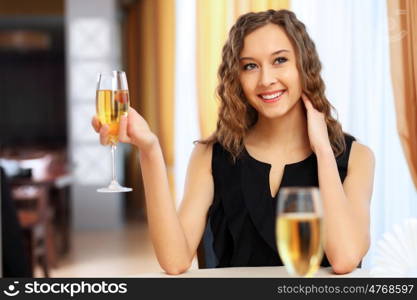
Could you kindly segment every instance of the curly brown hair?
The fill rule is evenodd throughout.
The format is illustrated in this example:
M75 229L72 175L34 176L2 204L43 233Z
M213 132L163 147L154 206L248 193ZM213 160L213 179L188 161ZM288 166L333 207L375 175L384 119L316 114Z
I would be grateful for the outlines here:
M239 57L242 50L245 36L265 25L271 23L280 26L286 33L295 48L297 60L297 67L300 74L302 89L317 110L324 113L331 146L336 157L344 152L346 145L341 125L332 115L333 107L325 96L325 85L321 77L321 64L314 43L309 36L303 23L298 20L293 12L286 10L269 10L256 13L250 12L239 17L235 24L230 30L228 39L222 49L222 60L218 72L219 83L216 91L220 101L219 111L216 131L208 139L197 141L204 144L219 142L230 153L235 161L244 148L243 139L248 130L255 124L258 118L258 113L250 104L243 92L239 79Z

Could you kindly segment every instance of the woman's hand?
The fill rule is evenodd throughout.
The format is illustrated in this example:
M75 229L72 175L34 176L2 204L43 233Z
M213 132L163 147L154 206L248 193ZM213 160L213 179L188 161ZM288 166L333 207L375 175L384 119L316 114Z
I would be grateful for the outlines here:
M129 108L128 114L121 117L119 127L119 135L118 139L120 142L129 143L137 147L140 151L145 152L151 149L158 141L157 137L150 129L145 119L132 108ZM105 124L103 126L95 115L92 120L92 125L96 132L100 134L100 143L103 145L107 145L110 143L109 138L109 126Z
M320 112L314 108L311 102L303 92L302 99L307 111L307 116L308 134L312 150L317 154L323 152L333 153L329 139L324 113Z

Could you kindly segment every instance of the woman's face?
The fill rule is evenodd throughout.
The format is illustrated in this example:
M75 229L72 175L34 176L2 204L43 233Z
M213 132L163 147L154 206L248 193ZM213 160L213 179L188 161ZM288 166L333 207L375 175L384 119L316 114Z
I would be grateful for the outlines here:
M272 118L281 117L291 110L299 100L301 96L301 87L300 78L296 63L296 53L289 39L283 29L277 25L273 24L268 24L261 27L249 34L244 38L244 46L240 55L240 66L239 79L245 95L249 102L257 111L260 117Z

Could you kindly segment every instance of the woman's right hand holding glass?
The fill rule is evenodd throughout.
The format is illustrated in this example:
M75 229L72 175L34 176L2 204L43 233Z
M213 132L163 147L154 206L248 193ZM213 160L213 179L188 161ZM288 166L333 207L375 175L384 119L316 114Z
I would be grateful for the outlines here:
M118 141L125 143L129 143L135 146L142 152L146 152L151 150L153 146L157 144L158 140L157 136L151 131L148 124L144 118L137 112L133 108L129 108L128 113L120 118L119 129L119 134ZM103 126L95 115L92 121L92 125L96 132L100 134L100 143L103 145L110 145L109 134L109 126L105 124Z

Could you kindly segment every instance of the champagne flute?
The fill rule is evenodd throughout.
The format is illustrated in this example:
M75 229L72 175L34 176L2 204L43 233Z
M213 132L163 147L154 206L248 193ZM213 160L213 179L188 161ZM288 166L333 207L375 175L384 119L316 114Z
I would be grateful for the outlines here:
M103 72L98 75L96 98L96 113L101 124L107 124L109 127L109 139L111 146L112 179L107 187L97 189L98 192L129 192L133 190L130 188L121 186L117 181L115 167L115 157L116 145L118 141L119 124L121 116L127 114L129 107L129 96L126 75L124 71L115 71L111 72Z
M323 251L322 242L323 238L322 225L322 209L319 191L317 188L301 187L290 187L288 188L282 188L279 194L278 199L276 228L277 244L279 254L287 270L291 275L296 276L311 277L319 268L323 255Z

